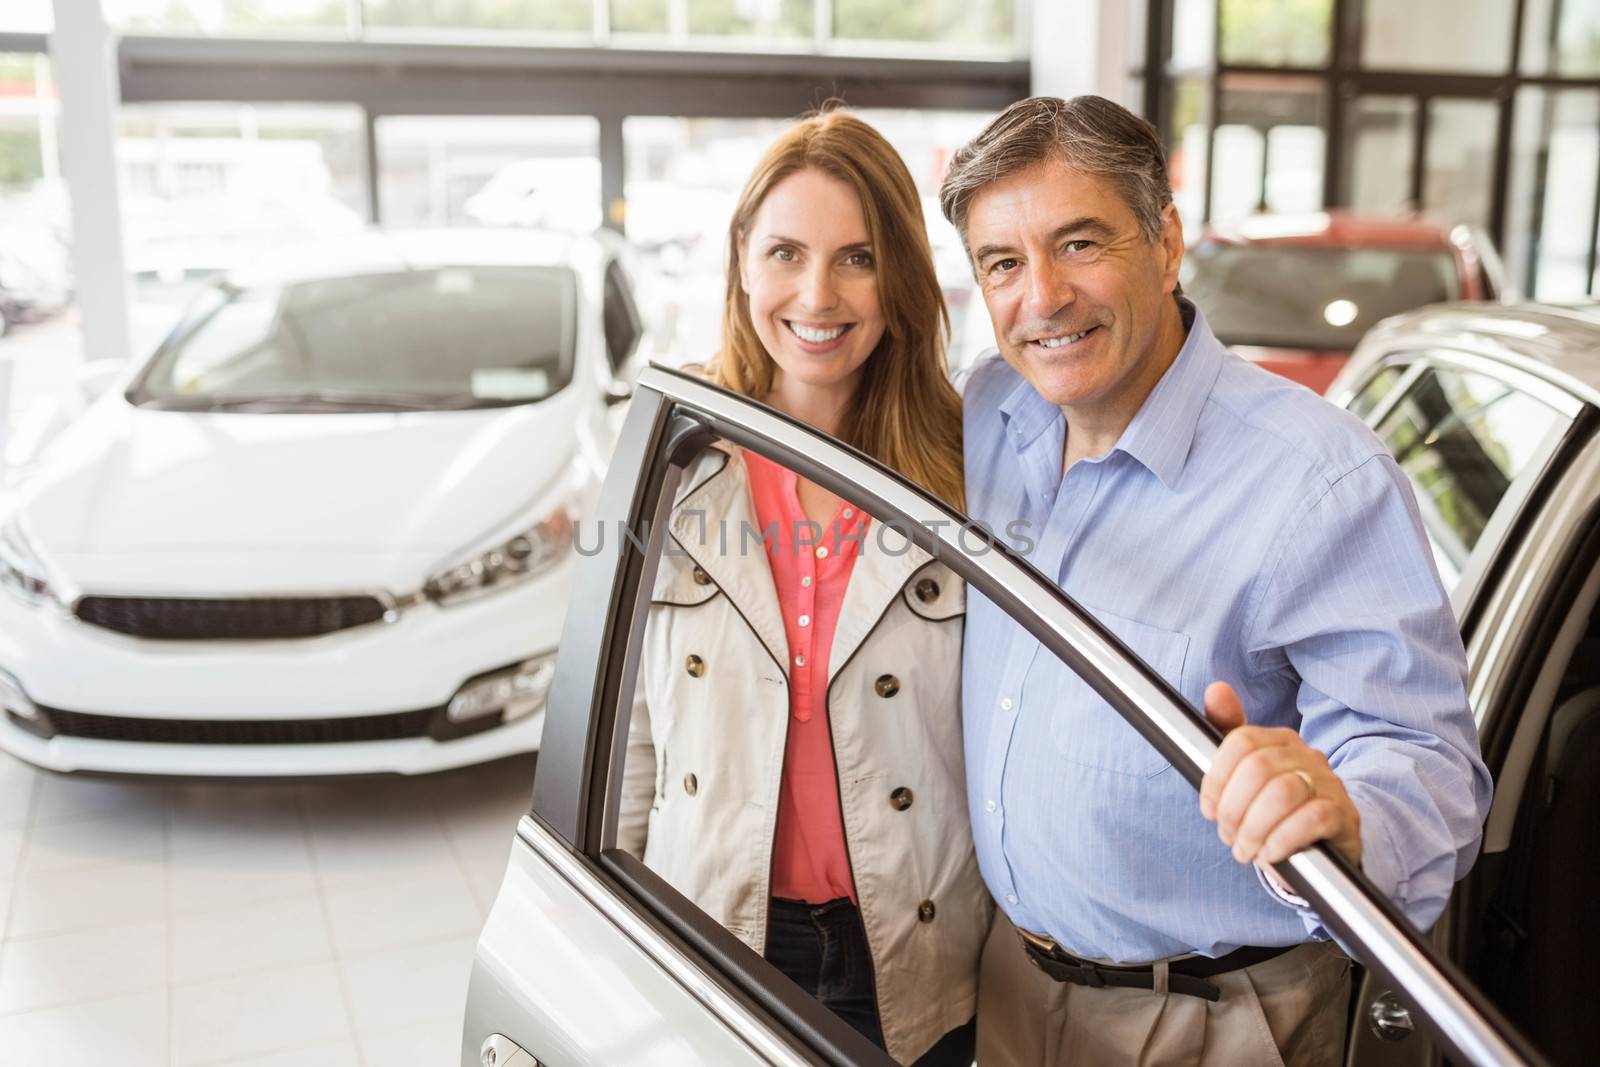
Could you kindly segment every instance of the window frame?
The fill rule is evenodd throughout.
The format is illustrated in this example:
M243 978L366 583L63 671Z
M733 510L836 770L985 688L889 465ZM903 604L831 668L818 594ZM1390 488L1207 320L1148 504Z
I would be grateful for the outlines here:
M662 551L666 523L686 464L716 438L754 450L843 495L935 556L1022 625L1081 676L1196 788L1216 753L1219 735L1193 706L1048 579L964 517L861 453L764 406L683 373L652 366L643 372L595 513L601 522L640 531L649 518L651 535L642 548L617 532L581 561L575 586L595 594L572 601L547 714L544 742L534 784L532 818L564 840L578 860L609 880L634 912L691 946L708 980L763 1009L800 1054L825 1063L879 1063L882 1054L787 981L746 946L614 844L626 735L649 591L644 585ZM1540 1063L1539 1057L1459 971L1345 860L1324 843L1300 853L1276 869L1284 881L1316 907L1329 929L1395 988L1404 989L1443 1046L1473 1063Z
M1440 369L1470 373L1490 378L1553 409L1559 418L1520 473L1513 479L1462 567L1450 600L1462 631L1468 632L1492 589L1493 579L1507 557L1519 530L1526 525L1537 490L1546 483L1562 450L1575 433L1583 402L1550 382L1487 355L1471 351L1463 342L1408 338L1397 341L1389 351L1369 365L1356 383L1334 401L1345 408L1387 367L1403 367L1402 376L1361 420L1375 432L1427 372Z

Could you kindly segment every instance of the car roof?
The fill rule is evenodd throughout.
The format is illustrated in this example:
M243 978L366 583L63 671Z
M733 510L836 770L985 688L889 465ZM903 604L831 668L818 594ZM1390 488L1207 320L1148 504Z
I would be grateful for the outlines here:
M1215 226L1206 231L1204 237L1224 242L1244 244L1286 244L1307 246L1448 249L1460 242L1454 228L1418 218L1369 216L1340 212L1316 212L1303 214L1269 214L1252 216L1232 224Z
M278 248L255 258L249 265L228 272L222 282L241 289L285 285L345 276L430 269L442 266L575 266L600 260L601 238L518 228L371 229Z
M1377 325L1360 346L1363 355L1379 356L1384 351L1419 342L1461 347L1534 373L1591 404L1600 405L1600 301L1579 301L1568 303L1539 303L1501 304L1465 302L1430 306L1392 317Z

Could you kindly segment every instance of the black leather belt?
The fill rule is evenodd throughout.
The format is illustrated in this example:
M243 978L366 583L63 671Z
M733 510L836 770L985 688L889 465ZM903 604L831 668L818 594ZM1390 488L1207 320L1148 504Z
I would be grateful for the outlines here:
M1104 964L1082 959L1066 952L1052 939L1019 929L1018 933L1031 962L1052 979L1095 988L1106 987L1154 989L1154 965L1121 966ZM1219 1000L1220 992L1216 984L1207 980L1217 975L1265 962L1299 946L1272 947L1244 946L1220 957L1194 956L1168 963L1168 989L1172 992L1196 997L1213 1002Z

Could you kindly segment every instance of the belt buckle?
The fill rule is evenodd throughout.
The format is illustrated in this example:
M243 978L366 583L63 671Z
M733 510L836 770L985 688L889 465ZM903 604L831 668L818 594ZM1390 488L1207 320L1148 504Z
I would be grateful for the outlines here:
M1054 956L1061 952L1059 944L1047 936L1033 933L1020 927L1015 927L1016 931L1025 944L1034 948L1048 956Z

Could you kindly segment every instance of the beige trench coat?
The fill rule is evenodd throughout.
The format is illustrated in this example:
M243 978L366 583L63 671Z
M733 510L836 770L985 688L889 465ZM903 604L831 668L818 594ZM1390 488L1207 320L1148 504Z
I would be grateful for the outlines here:
M827 708L837 767L847 849L873 963L880 1019L890 1056L910 1064L943 1035L975 1015L977 974L992 907L978 869L966 809L960 712L960 671L965 586L953 573L890 527L871 523L853 567L830 655ZM718 446L691 463L674 509L646 626L639 692L631 719L619 842L758 953L765 947L772 853L789 712L787 641L771 571L758 531L756 522L743 458L736 449Z

